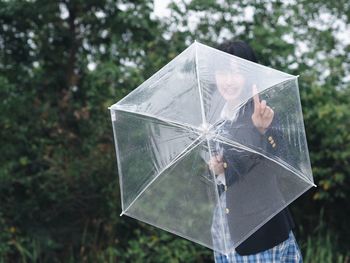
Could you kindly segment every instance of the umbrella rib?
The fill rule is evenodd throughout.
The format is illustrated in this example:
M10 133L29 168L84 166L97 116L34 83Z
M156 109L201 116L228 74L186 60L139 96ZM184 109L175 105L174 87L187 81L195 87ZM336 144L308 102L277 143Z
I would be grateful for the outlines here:
M218 189L219 188L215 187L216 199L217 197L219 207L220 207L219 215L222 227L223 225L224 227L223 219L223 211L222 203L221 203L219 194ZM224 228L222 228L223 234L222 232L224 239L223 237L224 243L224 247L226 253L227 250L227 243L226 236L224 230ZM212 159L212 151L210 145L208 137L207 139L207 147L208 145L210 159ZM212 168L210 169L213 174L214 174L214 179L215 185L219 185L216 179L215 173L213 169Z
M244 150L261 155L268 159L285 168L297 175L300 178L314 186L316 186L314 183L309 180L310 179L300 173L292 167L286 162L277 156L278 160L278 161L271 158L248 147L236 142L231 140L227 140L227 139L219 135L217 135L217 137L221 137L217 140L219 141L230 145L236 147L238 147Z
M198 87L200 100L201 112L202 116L202 120L203 124L205 124L207 123L206 120L204 106L204 102L203 98L202 91L200 83L199 73L198 64L198 51L197 53L198 46L196 40L195 42L195 61L196 67L195 65L196 71L197 85Z
M138 115L152 118L160 121L166 123L168 123L176 127L178 127L195 133L199 135L201 134L198 128L197 127L186 123L182 123L172 120L167 119L162 117L156 116L155 115L143 112L139 112L131 111L121 107L117 107L119 108L114 108L114 110L122 111Z
M236 147L238 147L244 150L248 151L252 153L258 154L268 159L285 168L293 173L299 177L299 178L316 187L316 185L312 182L308 178L297 171L287 163L280 158L277 159L279 159L278 161L271 158L265 155L254 150L249 147L243 145L237 142L230 140L228 140L220 135L215 135L216 139L221 142Z
M213 52L224 54L222 55L233 57L238 60L243 62L244 63L256 66L264 69L271 70L271 69L276 72L282 73L283 75L287 75L293 77L299 77L299 75L294 76L296 75L289 74L285 72L275 69L271 68L255 62L244 59L235 55L230 54L221 50L219 50L196 41L197 45L200 45L206 48L215 51Z
M147 184L144 188L135 198L129 205L120 215L121 217L136 201L149 187L163 172L173 165L173 164L181 159L186 156L186 152L187 153L198 145L206 139L204 138L203 140L203 136L199 136L190 144L181 152L167 165Z
M200 240L186 235L184 233L173 230L163 225L159 225L152 222L144 218L141 218L136 215L132 214L124 213L128 216L135 219L146 223L152 226L158 227L159 228L170 233L177 235L183 238L196 243L203 245L203 246L213 250L215 250L215 247L208 244L203 241ZM217 252L222 252L220 251L219 251Z

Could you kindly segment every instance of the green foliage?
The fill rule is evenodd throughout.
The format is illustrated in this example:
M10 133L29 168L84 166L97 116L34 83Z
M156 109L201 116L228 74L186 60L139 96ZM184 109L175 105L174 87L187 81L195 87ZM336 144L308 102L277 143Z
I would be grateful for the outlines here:
M194 246L189 244L189 242L182 239L175 239L169 234L152 229L148 230L144 229L138 229L134 232L135 236L135 239L130 240L128 244L128 248L125 253L121 258L125 262L171 262L175 263L180 262L202 262L206 259L207 260L211 259L212 256L209 250L204 250L198 245ZM146 231L147 235L144 235Z
M327 225L323 218L324 212L322 209L320 215L320 220L316 228L307 236L306 240L303 241L300 246L304 256L303 260L308 263L325 262L335 262L339 263L348 262L350 255L349 251L345 251L344 254L340 253L338 248L339 244L339 239L336 234L331 231L330 230Z
M349 25L350 5L348 1L320 1L306 0L294 2L241 0L243 1L180 1L171 4L171 15L162 21L151 19L152 1L67 0L47 1L0 0L0 147L0 262L207 262L212 260L211 251L131 219L120 217L120 197L110 118L107 107L126 95L186 47L194 38L213 46L227 38L238 38L250 42L261 62L293 74L300 74L300 89L307 135L315 179L319 187L298 201L293 209L302 239L302 248L307 262L346 262L349 256L346 252L350 243L350 231L347 225L350 213L348 204L349 194L350 126L349 95L350 47L337 39L334 34L339 30L333 23L336 18ZM315 227L320 221L319 211L324 208L324 221L327 226L327 232ZM325 13L331 15L331 19L323 19ZM191 22L198 15L198 23Z

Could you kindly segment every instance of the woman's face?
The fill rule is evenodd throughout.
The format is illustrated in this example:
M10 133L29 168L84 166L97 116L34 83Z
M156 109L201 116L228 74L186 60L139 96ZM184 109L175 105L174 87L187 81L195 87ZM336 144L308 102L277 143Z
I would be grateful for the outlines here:
M233 68L233 69L224 70L215 72L215 74L216 84L219 91L223 98L227 101L235 101L241 94L246 82L244 77L237 69Z

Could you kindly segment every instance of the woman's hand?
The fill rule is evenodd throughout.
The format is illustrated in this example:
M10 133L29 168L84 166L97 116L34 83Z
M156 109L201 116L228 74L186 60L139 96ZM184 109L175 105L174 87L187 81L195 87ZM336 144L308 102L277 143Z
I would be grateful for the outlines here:
M215 155L210 159L208 164L210 169L217 175L218 175L225 172L224 171L223 159L221 155Z
M266 105L266 101L264 100L260 101L260 100L257 89L255 83L253 87L254 111L251 118L254 125L259 131L262 134L264 134L266 130L270 125L272 122L274 116L274 112L270 107Z

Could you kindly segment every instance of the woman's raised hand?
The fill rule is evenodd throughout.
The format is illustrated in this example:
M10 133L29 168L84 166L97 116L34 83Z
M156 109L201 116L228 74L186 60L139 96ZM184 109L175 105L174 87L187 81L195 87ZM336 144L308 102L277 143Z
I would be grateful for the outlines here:
M264 134L266 130L270 125L272 122L274 115L274 111L268 106L267 105L265 100L260 101L256 85L254 83L253 88L254 110L251 118L254 125L260 132L260 133Z

